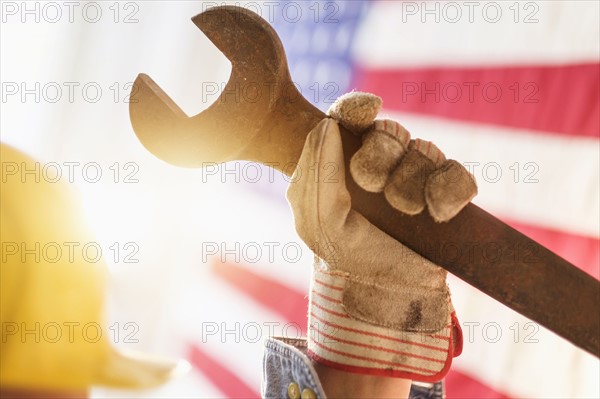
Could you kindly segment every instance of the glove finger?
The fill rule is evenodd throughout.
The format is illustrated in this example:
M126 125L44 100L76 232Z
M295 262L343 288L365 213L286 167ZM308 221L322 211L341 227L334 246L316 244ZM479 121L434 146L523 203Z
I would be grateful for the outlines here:
M385 188L384 193L387 200L394 208L408 215L416 215L423 211L426 204L424 196L424 188L428 176L435 171L435 166L433 162L419 151L413 149L408 152L392 175L389 182Z
M364 136L361 148L352 156L350 163L350 173L358 185L365 190L371 192L382 192L388 179L406 152L410 141L410 134L405 128L395 121L385 119L375 121L374 128Z
M408 153L402 160L396 169L392 174L384 191L387 200L394 208L408 215L416 215L423 211L426 205L425 192L426 182L429 177L446 159L441 150L431 142L419 139L415 139L410 141Z
M474 198L477 193L477 186L474 177L459 162L452 160L448 160L437 170L428 177L426 184L425 197L429 211L434 220L438 222L445 222L451 219L459 212Z

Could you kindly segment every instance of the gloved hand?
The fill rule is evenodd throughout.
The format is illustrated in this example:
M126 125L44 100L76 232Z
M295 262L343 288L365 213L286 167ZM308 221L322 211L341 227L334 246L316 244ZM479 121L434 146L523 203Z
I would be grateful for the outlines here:
M345 185L345 174L341 138L337 121L329 118L322 121L308 136L297 168L287 195L293 211L298 234L316 255L310 294L308 354L317 362L338 369L359 373L404 378L428 382L440 381L448 371L453 357L462 351L462 334L452 306L446 280L446 271L411 250L380 230L351 208L351 199ZM453 195L447 203L437 189L453 186L444 181L446 163L441 152L431 151L428 158L425 149L434 147L423 141L409 142L409 132L393 121L372 121L376 114L369 106L378 108L378 97L359 95L360 107L355 96L345 103L342 97L329 113L363 134L363 146L352 159L351 172L359 184L385 191L387 199L416 214L417 206L407 207L418 202L419 198L429 198L445 215L458 213L457 204L465 205L473 197L474 179L466 174L472 185L457 191L472 194L466 201L464 196ZM427 183L438 187L428 195ZM374 116L364 118L366 108ZM417 159L416 166L403 163ZM359 118L353 118L353 112L360 112ZM431 164L440 165L441 169L431 168ZM438 158L438 163L431 159L431 154ZM369 186L375 179L380 182Z

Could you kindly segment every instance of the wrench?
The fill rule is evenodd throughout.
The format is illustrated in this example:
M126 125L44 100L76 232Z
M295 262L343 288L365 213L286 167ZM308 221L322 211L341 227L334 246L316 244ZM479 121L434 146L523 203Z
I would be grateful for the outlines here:
M326 115L312 105L299 93L291 79L283 46L273 28L258 15L244 8L232 6L213 7L191 19L232 63L231 76L219 99L207 109L189 118L150 77L144 74L138 76L132 89L130 108L130 119L137 137L150 152L167 163L184 167L202 167L205 163L244 160L260 162L291 176L300 155L307 135ZM600 282L552 252L473 204L468 205L448 223L435 223L427 211L415 216L404 215L390 206L383 195L366 192L347 174L346 181L354 209L383 231L440 266L514 310L548 328L577 346L600 358ZM340 126L347 171L350 158L361 145L360 138ZM483 249L497 248L492 258Z

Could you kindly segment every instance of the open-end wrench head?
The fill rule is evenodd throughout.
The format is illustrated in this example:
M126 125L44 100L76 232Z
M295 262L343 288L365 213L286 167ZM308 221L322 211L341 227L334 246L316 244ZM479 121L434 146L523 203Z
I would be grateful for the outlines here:
M233 64L229 80L220 97L207 109L192 117L188 117L164 91L148 75L140 74L134 83L130 105L130 117L134 131L141 142L152 154L171 164L187 167L198 167L208 162L222 162L234 159L246 159L245 151L269 122L270 113L283 94L283 89L291 86L284 49L274 29L257 14L239 7L223 6L211 8L191 19Z

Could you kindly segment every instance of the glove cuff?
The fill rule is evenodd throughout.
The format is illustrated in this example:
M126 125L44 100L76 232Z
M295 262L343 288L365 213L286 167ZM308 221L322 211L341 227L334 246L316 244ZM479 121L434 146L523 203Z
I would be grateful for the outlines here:
M345 309L343 302L344 290L350 278L347 274L331 271L315 270L313 274L309 308L309 326L308 355L317 362L333 368L356 373L408 379L426 382L437 382L445 376L450 368L453 357L459 355L462 348L462 333L450 302L448 304L448 313L447 322L440 330L433 332L412 332L378 326L352 317Z

